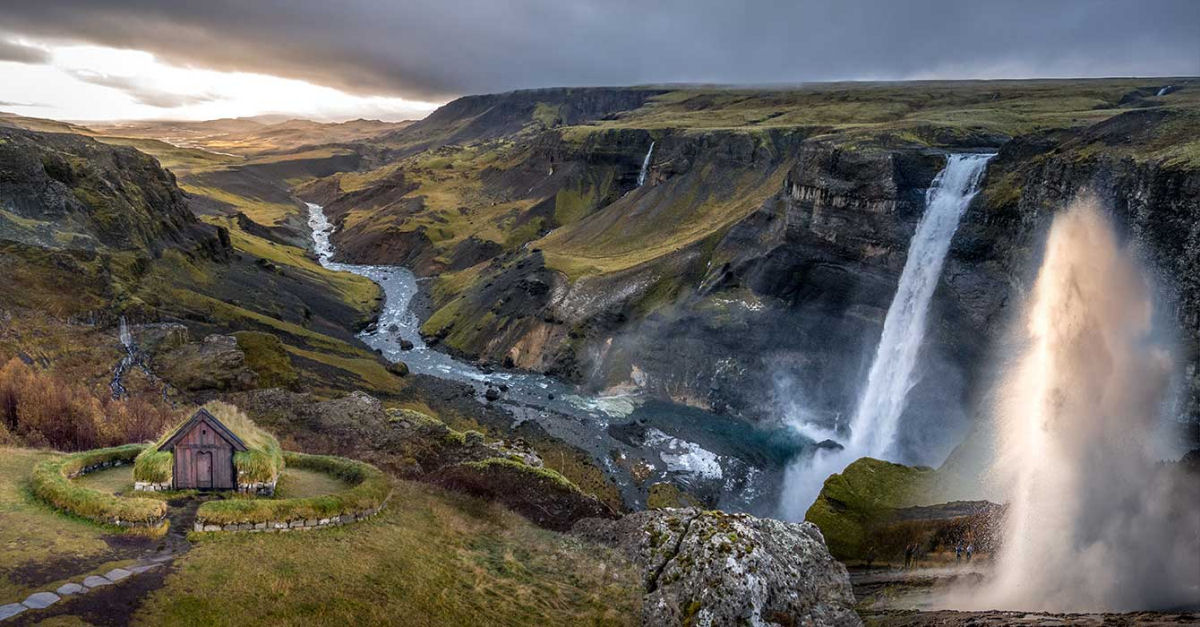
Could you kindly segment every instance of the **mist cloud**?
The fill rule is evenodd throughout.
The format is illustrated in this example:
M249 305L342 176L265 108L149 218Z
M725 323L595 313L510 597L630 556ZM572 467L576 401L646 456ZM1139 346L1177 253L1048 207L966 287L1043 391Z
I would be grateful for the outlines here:
M160 108L174 108L216 100L216 96L205 94L184 94L166 91L147 86L135 78L123 76L116 76L85 70L67 70L67 74L79 80L90 83L123 91L139 103Z
M409 0L403 3L260 0L252 3L233 0L164 3L147 0L65 0L52 3L0 0L6 29L25 36L148 50L173 63L207 68L267 73L306 80L360 94L394 95L430 100L465 94L544 86L643 84L661 82L703 82L756 84L848 79L983 78L1043 76L1182 75L1200 74L1200 42L1194 31L1200 20L1200 3L1183 0L1151 0L1139 3L1081 0L1068 4L1016 0L983 4L951 0L818 2L765 0L737 3L714 0L670 0L652 3L629 0L517 0L501 3L484 0Z

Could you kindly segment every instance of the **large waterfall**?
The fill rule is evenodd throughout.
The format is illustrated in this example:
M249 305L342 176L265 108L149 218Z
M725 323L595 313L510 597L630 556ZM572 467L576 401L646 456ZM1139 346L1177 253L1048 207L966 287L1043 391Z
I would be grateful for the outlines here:
M926 209L911 241L896 293L887 313L882 334L869 373L867 383L850 426L850 438L841 449L819 448L812 457L793 462L786 472L780 513L787 519L801 520L829 475L840 471L857 458L865 456L890 458L908 392L915 382L914 372L926 325L926 317L951 241L963 213L976 193L988 161L993 154L950 155L945 168L937 175L926 195Z
M644 185L648 172L652 156L655 143L656 142L652 141L643 161L637 180L638 188Z
M1062 611L1114 611L1178 607L1200 603L1200 487L1195 479L1157 461L1152 437L1163 415L1173 361L1159 334L1154 334L1151 291L1131 253L1120 246L1103 212L1085 198L1055 218L1020 333L1021 355L1001 387L998 401L995 467L991 478L1009 506L994 580L977 589L960 591L948 604L965 609L989 608Z

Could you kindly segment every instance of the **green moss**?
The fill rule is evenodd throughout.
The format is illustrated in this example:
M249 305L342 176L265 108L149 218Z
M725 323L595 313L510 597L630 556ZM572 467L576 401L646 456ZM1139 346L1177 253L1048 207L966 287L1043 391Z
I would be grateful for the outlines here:
M927 468L906 466L870 458L861 458L848 466L842 473L831 475L825 482L821 492L806 514L806 520L819 526L832 554L840 559L854 559L864 557L865 545L869 526L888 517L894 508L923 504L934 477L934 470Z
M584 494L582 490L559 472L551 469L534 467L519 461L507 458L491 458L480 461L472 462L465 462L460 465L480 472L484 474L497 469L515 471L533 478L546 481L564 490Z
M241 331L234 334L240 349L245 353L247 365L259 375L259 387L292 387L300 377L292 365L290 357L282 342L273 334L249 331Z
M92 521L105 524L115 524L119 522L134 522L155 525L164 519L167 504L152 499L119 497L83 487L72 482L68 477L85 468L108 462L131 462L146 447L140 443L118 447L88 451L40 462L35 466L31 476L31 487L36 497L57 508ZM165 529L165 523L157 528Z

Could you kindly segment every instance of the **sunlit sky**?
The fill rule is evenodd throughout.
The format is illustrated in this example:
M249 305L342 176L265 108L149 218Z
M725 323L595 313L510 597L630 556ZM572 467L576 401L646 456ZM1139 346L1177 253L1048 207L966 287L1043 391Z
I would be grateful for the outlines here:
M439 104L461 95L544 87L607 86L683 83L742 85L780 85L819 81L1105 77L1175 77L1200 75L1200 0L1074 0L1048 3L1043 0L905 0L654 0L405 0L397 3L378 0L0 0L0 111L68 120L125 119L196 119L277 114L334 121L360 117L394 120L423 117Z
M324 120L342 120L360 117L390 121L422 118L441 103L386 96L359 95L300 80L243 72L227 72L168 64L148 52L87 45L52 45L30 40L8 40L12 44L45 53L44 63L0 62L0 110L35 117L75 121L137 119L197 120L275 114Z

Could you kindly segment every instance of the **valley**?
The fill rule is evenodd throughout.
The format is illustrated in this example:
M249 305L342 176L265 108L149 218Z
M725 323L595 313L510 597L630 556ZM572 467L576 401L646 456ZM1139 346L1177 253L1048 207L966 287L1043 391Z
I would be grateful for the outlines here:
M1012 512L1035 519L1053 499L1010 498L1007 485L990 483L1002 386L1028 342L1019 331L1047 259L1058 249L1049 235L1079 196L1094 198L1130 277L1146 271L1145 307L1128 309L1164 347L1162 385L1129 390L1149 418L1137 441L1156 451L1154 476L1172 519L1189 526L1200 420L1200 83L1194 78L822 83L777 89L670 86L540 89L461 97L412 122L227 119L204 122L68 123L4 114L0 121L0 419L0 443L24 460L153 439L184 409L219 399L278 435L284 450L359 459L386 472L400 498L363 526L275 536L204 537L140 595L126 622L218 622L233 607L251 622L303 623L317 616L379 622L410 613L439 625L494 611L495 623L689 624L696 617L805 616L819 624L1004 624L1017 616L946 600L948 592L1012 569L998 558ZM110 530L64 518L62 541L0 567L0 604L56 580L65 552L88 554L89 572L127 560ZM24 464L0 468L0 497L23 523L0 532L27 543L51 510L23 496ZM1169 605L1109 607L1112 621L1143 620L1119 612L1148 609L1145 620L1184 624L1196 616L1183 570ZM1027 624L1111 624L1049 602ZM819 599L781 601L793 576L820 582ZM969 574L948 562L965 541L986 555ZM726 573L733 567L762 568L762 590ZM1089 440L1118 460L1123 450L1106 430ZM1063 444L1063 476L1087 456ZM795 569L776 536L805 547ZM921 566L900 569L919 545ZM348 579L364 584L339 602ZM412 596L388 593L418 580ZM255 583L243 590L224 571Z

